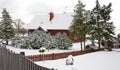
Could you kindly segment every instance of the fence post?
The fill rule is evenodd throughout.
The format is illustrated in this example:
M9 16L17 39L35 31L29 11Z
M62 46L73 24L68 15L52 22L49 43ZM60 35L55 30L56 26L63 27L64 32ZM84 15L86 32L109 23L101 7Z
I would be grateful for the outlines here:
M24 57L25 56L25 52L20 52L20 55L21 53Z
M52 53L52 60L54 60L54 53Z

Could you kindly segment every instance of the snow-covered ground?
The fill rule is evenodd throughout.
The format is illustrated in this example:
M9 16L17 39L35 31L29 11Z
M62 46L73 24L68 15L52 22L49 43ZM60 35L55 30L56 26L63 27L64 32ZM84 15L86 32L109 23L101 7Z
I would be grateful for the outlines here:
M38 51L40 50L27 49L22 49L9 46L6 46L6 48L11 50L16 53L25 52L25 56L32 55L37 55L42 54ZM80 48L80 43L74 43L72 47L70 49L66 50L57 50L59 49L47 50L43 53L45 54L56 53L69 52L74 51L78 51L82 48ZM90 44L90 41L87 41L86 44Z
M105 51L101 51L87 54L83 55L76 56L72 57L74 58L74 64L72 65L66 65L66 58L62 59L55 60L51 60L43 62L43 61L38 62L34 62L37 64L45 67L52 68L60 70L120 70L120 49L117 49L117 51L111 51L109 52ZM116 50L115 48L114 50Z
M120 70L120 49L112 49L114 50L109 52L105 51L101 51L87 54L83 55L76 56L72 57L74 58L74 62L73 65L66 65L66 58L54 60L48 60L44 62L42 61L38 62L34 62L37 64L41 66L47 67L48 68L52 68L60 70ZM16 48L9 46L5 46L9 49L15 52L16 53L25 52L26 56L29 55L36 55L41 54L38 50L28 49L24 49ZM80 43L74 43L72 48L71 48L68 50L56 50L58 49L46 51L44 54L56 53L65 52L76 51L80 50ZM89 41L85 44L89 44L90 43Z

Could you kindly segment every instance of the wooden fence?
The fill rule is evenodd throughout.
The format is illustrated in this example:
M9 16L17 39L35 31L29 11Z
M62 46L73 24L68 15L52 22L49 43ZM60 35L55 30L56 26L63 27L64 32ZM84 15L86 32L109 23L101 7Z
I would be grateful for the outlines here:
M35 64L33 64L35 63L31 61L26 58L24 58L26 57L21 54L16 54L11 52L7 49L3 47L0 47L0 70L52 70L54 69L50 69L40 66L39 66Z
M69 52L59 53L45 54L35 55L27 56L25 57L33 61L38 61L49 60L53 60L63 58L69 57L67 56L71 55L75 56L84 54L97 51L99 50L85 50L83 51L79 51ZM102 50L101 48L100 50Z

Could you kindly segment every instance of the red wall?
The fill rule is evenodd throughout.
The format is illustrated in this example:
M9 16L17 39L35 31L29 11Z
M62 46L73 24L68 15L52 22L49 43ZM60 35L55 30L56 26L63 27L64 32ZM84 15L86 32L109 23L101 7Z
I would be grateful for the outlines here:
M70 34L71 33L67 30L59 30L49 29L48 32L50 32L51 35L54 36L58 33L59 33L59 32L63 34L64 33L66 33L68 37Z

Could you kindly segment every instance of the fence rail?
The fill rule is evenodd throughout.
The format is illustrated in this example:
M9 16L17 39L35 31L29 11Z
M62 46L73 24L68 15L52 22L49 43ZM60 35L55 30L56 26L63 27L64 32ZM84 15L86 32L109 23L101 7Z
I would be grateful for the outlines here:
M0 46L0 70L52 70L41 66L39 66L35 64L33 64L35 63L29 60L24 56L21 54L16 54L11 52L7 49L3 47Z
M82 51L77 51L71 52L57 53L47 54L33 55L27 56L25 57L33 61L38 61L49 60L53 60L62 58L66 58L67 56L71 55L75 56L84 54L92 52L99 51L97 50L86 50ZM99 49L99 50L103 50L104 49Z

